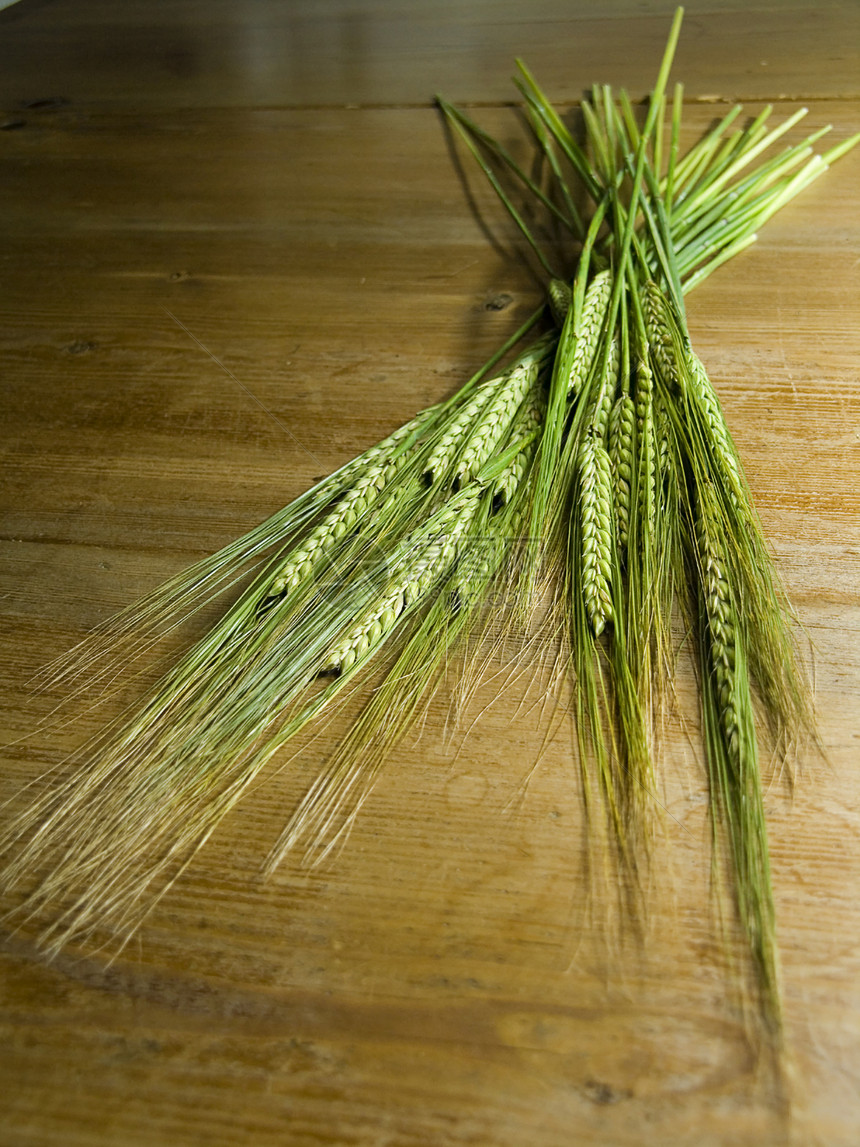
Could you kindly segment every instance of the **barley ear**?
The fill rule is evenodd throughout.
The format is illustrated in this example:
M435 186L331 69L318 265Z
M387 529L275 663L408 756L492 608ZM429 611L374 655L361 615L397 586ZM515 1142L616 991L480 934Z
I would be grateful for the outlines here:
M519 409L537 380L540 366L535 362L517 364L509 373L504 384L485 406L458 457L452 464L454 490L464 486L477 475L483 465L491 458L497 447L507 435Z
M606 442L609 418L613 406L618 385L619 360L620 359L618 339L614 337L609 340L605 353L605 359L599 382L590 405L587 418L590 431L598 442Z
M391 634L407 611L419 605L453 565L460 545L472 522L481 492L480 487L475 484L455 496L401 543L391 560L388 580L378 598L330 649L323 659L323 670L344 673L366 660Z
M358 524L360 520L399 474L415 451L415 445L403 449L409 438L428 423L435 411L431 408L412 419L368 451L346 470L346 474L354 474L351 485L343 492L323 519L300 541L285 554L261 592L260 609L267 610L313 575L318 565Z
M708 437L708 444L725 478L733 500L744 499L745 486L739 461L719 400L702 362L691 349L687 356L689 383L701 413Z
M609 422L609 450L612 472L613 503L617 537L619 548L623 551L628 544L631 491L633 476L633 446L636 418L635 402L626 393L615 402Z
M568 381L568 393L572 396L578 394L589 377L600 343L600 336L603 328L612 290L612 281L609 271L603 271L594 276L586 291L581 314L575 324L575 346L570 367Z
M514 494L520 487L531 465L537 448L538 432L543 422L544 412L543 403L536 395L532 401L525 403L511 429L511 437L519 447L514 456L492 481L493 509L497 510L511 501Z
M580 535L581 584L586 611L595 636L599 636L612 616L612 605L610 587L612 543L612 510L611 465L607 450L588 433L581 443L578 458L579 485L578 490L578 508Z
M739 756L739 725L736 701L735 681L737 620L727 575L725 553L717 538L719 533L700 506L696 518L696 545L709 638L709 654L720 715L720 723L729 756L735 763Z
M483 600L487 587L509 555L512 547L519 535L524 519L523 512L515 510L508 515L504 534L485 533L476 539L457 564L450 583L452 608L457 611L463 607L473 607Z
M554 321L560 329L563 325L572 301L572 294L570 286L561 279L551 279L547 288L550 308Z
M666 385L679 386L679 376L675 335L666 298L655 282L647 281L643 291L645 323L646 332L652 356L662 379Z
M448 474L451 466L461 450L463 443L470 433L476 421L492 398L505 383L505 376L499 376L480 385L466 402L449 419L443 431L431 448L424 466L425 481L429 484L438 481Z
M701 627L705 678L703 685L705 739L715 821L719 814L728 844L731 864L734 870L738 913L758 975L758 984L767 1020L777 1037L781 1031L779 976L775 929L775 916L752 698L748 673L745 627L738 613L738 589L721 540L721 524L715 516L716 493L705 479L699 486L695 508L694 541L700 581L703 622Z
M647 344L637 364L635 394L635 402L637 429L637 502L640 526L640 531L647 530L648 535L653 537L656 523L656 458L657 450L654 420L654 396L653 377L649 361L649 348Z

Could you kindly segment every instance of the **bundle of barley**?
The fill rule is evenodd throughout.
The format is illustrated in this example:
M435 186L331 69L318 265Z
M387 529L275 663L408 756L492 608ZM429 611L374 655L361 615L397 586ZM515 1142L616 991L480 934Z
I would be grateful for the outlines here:
M125 940L278 750L311 721L320 718L372 661L385 671L363 714L293 815L266 863L269 871L300 842L309 857L322 857L344 836L381 766L452 654L477 629L492 586L502 580L512 617L525 618L549 595L549 628L562 644L575 689L575 713L584 770L595 769L623 861L635 871L652 789L654 725L674 659L669 620L677 600L697 625L714 824L727 830L740 915L758 972L764 1015L778 1029L779 1011L772 905L751 693L763 698L782 748L810 719L778 582L718 400L686 333L683 294L754 239L756 229L855 140L823 157L810 157L813 138L752 166L795 120L767 132L765 111L747 128L728 135L737 108L682 158L678 152L683 92L675 88L666 156L662 146L666 83L680 23L679 11L642 127L628 98L600 87L583 105L586 145L575 140L524 67L520 83L537 146L547 162L551 186L539 187L497 142L448 104L444 106L551 276L551 268L505 184L510 176L582 244L574 274L546 284L556 322L496 375L493 371L544 317L541 308L455 396L421 414L228 548L193 567L101 627L46 673L74 691L81 679L104 681L253 567L257 574L219 623L132 709L75 754L74 769L6 824L0 846L13 852L1 877L7 891L17 890L16 916L42 920L41 942L51 950L106 928ZM574 177L594 203L590 213L577 210Z
M585 142L574 138L522 63L520 85L536 145L547 161L549 186L539 187L500 144L443 99L442 110L464 139L546 270L552 266L505 186L509 176L582 245L572 284L553 278L547 284L548 297L562 326L539 451L530 532L544 540L544 561L530 570L553 594L560 629L569 639L581 757L595 768L622 860L636 875L652 809L654 744L662 699L670 692L675 658L670 626L676 604L698 633L703 722L715 836L726 835L739 915L756 972L762 1015L775 1033L781 1025L773 905L756 738L755 704L760 704L778 756L813 729L808 690L797 660L788 608L720 404L687 332L683 296L727 259L754 241L758 227L858 141L851 139L820 157L811 151L821 131L771 158L759 158L806 114L802 111L768 132L769 107L746 127L727 134L742 109L736 107L682 158L679 154L683 91L675 88L665 165L662 124L665 83L680 12L641 128L627 94L600 87L581 105ZM565 173L567 168L593 201L592 215L584 221Z

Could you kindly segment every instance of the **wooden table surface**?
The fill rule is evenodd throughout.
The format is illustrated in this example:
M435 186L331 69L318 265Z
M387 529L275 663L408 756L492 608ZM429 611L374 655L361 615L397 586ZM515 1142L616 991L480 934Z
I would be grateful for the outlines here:
M858 430L860 154L852 154L765 228L758 243L690 296L690 329L723 400L790 593L813 644L824 761L809 755L793 797L775 783L767 798L794 1082L789 1112L759 1072L727 974L711 888L705 784L694 725L670 727L660 764L663 828L641 937L616 935L605 904L589 900L582 867L583 817L569 727L563 723L538 762L543 730L527 672L499 697L488 686L452 733L454 682L434 701L421 735L396 752L339 858L310 872L290 862L267 884L258 867L291 809L343 728L331 727L240 806L118 959L83 949L46 962L25 933L3 936L0 1142L31 1147L343 1145L521 1147L817 1144L853 1147L860 1139L860 785L858 773ZM104 720L104 711L60 728L40 727L53 698L28 694L28 678L100 619L248 528L468 376L539 299L500 212L468 168L471 206L430 97L439 90L507 138L518 138L509 74L520 53L559 103L570 105L593 80L627 85L638 96L650 86L672 13L670 3L566 0L411 3L406 0L123 0L26 0L0 13L3 460L1 569L3 798L10 797ZM860 9L855 1L691 0L674 73L685 81L689 140L730 100L777 102L777 120L806 103L810 128L831 122L839 140L860 129ZM678 696L689 703L693 684L684 670Z

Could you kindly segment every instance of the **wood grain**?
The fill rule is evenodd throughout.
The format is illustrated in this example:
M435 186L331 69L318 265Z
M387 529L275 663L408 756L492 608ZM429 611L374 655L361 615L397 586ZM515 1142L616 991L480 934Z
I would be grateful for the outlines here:
M438 90L454 101L511 102L513 59L519 55L532 63L554 100L573 102L594 82L628 87L633 93L650 90L673 10L672 3L604 0L598 5L585 0L485 0L467 5L451 0L418 7L409 0L296 0L281 5L267 0L180 0L155 6L148 0L88 0L84 7L59 0L26 0L1 15L0 100L28 101L59 97L99 109L168 110L180 107L427 105ZM737 0L690 0L677 60L690 98L800 99L852 97L860 92L860 12L853 0L820 0L813 7L801 0L738 4Z
M759 242L690 297L690 329L722 397L790 593L813 642L825 763L810 754L793 798L775 783L768 806L789 1026L796 1066L790 1114L763 1081L735 1005L711 894L706 804L690 676L685 670L661 765L662 829L641 937L618 932L611 898L590 897L582 866L585 832L569 729L562 723L535 767L543 732L528 664L495 704L489 687L461 717L469 737L449 731L456 680L433 703L424 730L391 761L343 853L325 870L289 865L264 885L259 863L344 725L329 727L243 804L120 957L78 950L45 964L23 933L3 939L0 1017L4 1144L65 1147L320 1144L510 1147L819 1144L853 1147L860 1127L860 782L857 777L858 611L858 157L851 155L764 229ZM609 5L472 3L415 11L404 4L118 4L24 1L0 14L7 129L1 133L5 235L2 266L3 466L0 568L3 800L51 765L121 704L118 698L66 728L37 727L56 699L28 695L28 678L95 623L190 561L230 540L466 377L534 305L538 289L490 195L468 174L469 198L428 95L439 87L458 100L509 101L510 56L521 52L561 101L595 78L648 86L670 6ZM860 130L854 4L691 6L677 71L692 94L780 100L779 117L810 101L809 128L832 121L836 139ZM516 117L508 107L482 106L480 121L518 147ZM715 108L698 97L687 107L690 139L707 127ZM36 96L71 100L21 108Z

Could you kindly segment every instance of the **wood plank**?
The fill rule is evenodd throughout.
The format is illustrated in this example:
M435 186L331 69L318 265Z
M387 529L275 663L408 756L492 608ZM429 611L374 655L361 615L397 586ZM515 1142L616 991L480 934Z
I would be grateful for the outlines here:
M760 242L690 297L690 329L723 399L791 595L816 647L817 693L827 767L810 754L794 799L774 784L767 801L795 1078L791 1120L762 1081L731 990L711 896L707 816L690 672L679 678L679 710L668 727L658 795L665 808L642 938L618 933L612 899L587 900L585 828L568 726L560 727L532 772L543 731L528 673L490 707L487 687L461 717L469 738L448 729L456 678L433 704L420 739L406 743L385 772L342 854L322 870L288 864L267 884L258 877L262 857L345 725L342 718L244 802L119 958L81 950L46 964L23 934L4 938L0 958L0 1068L4 1074L4 1143L72 1147L221 1144L590 1145L853 1144L860 1121L860 907L860 782L857 778L858 569L858 157L850 156L763 230ZM35 78L34 45L54 41L87 104L26 114L27 126L4 134L2 356L4 379L3 483L0 492L0 742L29 733L55 700L26 694L27 678L100 619L197 557L229 540L463 379L536 303L537 290L491 197L470 178L476 208L499 243L495 249L465 196L436 114L430 108L258 108L239 81L224 94L240 107L213 106L212 71L162 89L157 68L134 106L140 65L82 73L70 7L21 1L19 25L33 37L17 74ZM75 723L5 747L0 801L52 764L120 705L119 697ZM851 73L802 52L810 9L783 5L786 56L832 91L851 91ZM809 129L832 120L838 139L860 129L860 102L813 103ZM755 13L742 52L723 61L732 91L744 91L746 52L773 32L772 14ZM402 43L390 68L404 91L430 87L436 48L420 66ZM204 8L181 4L158 10L202 46L228 10L214 5L211 25L195 30ZM546 6L503 32L543 37L536 62L560 70L561 50L539 25ZM110 6L129 41L153 18L151 5ZM515 141L512 111L483 107L480 122ZM499 35L486 8L473 8L473 34ZM399 21L405 9L363 5L369 21ZM712 108L690 106L690 138L707 127ZM684 73L705 93L713 57ZM94 27L108 10L89 2L78 9ZM647 41L630 58L646 77ZM738 25L739 15L712 3L708 11ZM621 6L605 10L632 37Z
M455 0L419 6L407 0L294 0L284 5L262 0L177 0L157 6L146 0L90 0L83 6L70 0L25 0L0 14L0 103L32 120L48 109L21 105L54 97L97 109L264 106L426 105L438 90L454 101L509 102L514 57L530 62L553 100L573 102L594 82L626 86L635 94L651 88L675 5L636 5L627 0L605 0L598 7L588 0L471 0L467 7ZM854 0L821 0L813 9L801 0L739 4L734 0L690 0L676 74L684 77L690 98L799 99L857 97L860 78L860 14Z

